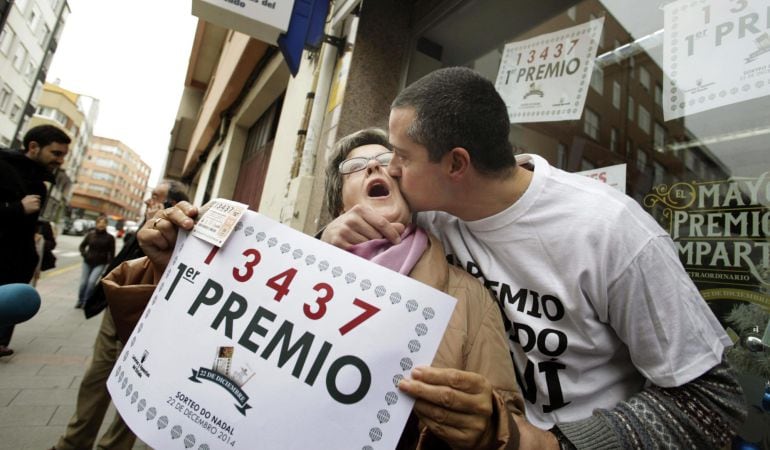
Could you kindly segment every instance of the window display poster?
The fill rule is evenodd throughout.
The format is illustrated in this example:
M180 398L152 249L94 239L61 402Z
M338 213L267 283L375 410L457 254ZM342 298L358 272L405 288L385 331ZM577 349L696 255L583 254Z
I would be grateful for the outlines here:
M576 120L581 117L594 65L598 43L603 29L604 17L586 23L522 41L505 44L496 82L496 88L507 105L510 122L517 123Z
M626 182L627 164L619 164L617 165L609 166L577 172L576 173L596 180L607 184L623 193L626 193Z
M139 438L156 449L301 449L318 448L395 449L414 402L395 387L417 365L430 365L457 301L446 294L322 242L248 210L221 248L181 232L173 256L141 319L119 357L107 385L120 415Z
M679 0L664 6L664 74L664 119L669 120L770 94L770 7L770 0Z
M755 304L770 312L770 194L770 171L758 177L734 177L724 180L679 182L672 185L660 184L642 199L644 206L670 234L676 246L683 265L703 296L717 312L720 319L724 319L736 303L745 302Z

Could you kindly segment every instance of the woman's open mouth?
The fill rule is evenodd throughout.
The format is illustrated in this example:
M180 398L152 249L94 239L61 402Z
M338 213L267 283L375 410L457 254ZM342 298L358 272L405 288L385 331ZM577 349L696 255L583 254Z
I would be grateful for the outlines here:
M390 192L389 188L386 183L380 180L376 180L367 187L367 194L370 198L385 197L389 196Z

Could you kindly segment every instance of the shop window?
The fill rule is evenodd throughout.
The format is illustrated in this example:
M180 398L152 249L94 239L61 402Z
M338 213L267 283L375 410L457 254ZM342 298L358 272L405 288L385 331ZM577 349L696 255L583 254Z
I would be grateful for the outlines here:
M599 134L599 126L600 120L598 115L590 109L586 109L584 115L584 133L586 134L595 140L598 140Z
M621 84L617 81L613 81L612 100L612 104L615 109L620 110L621 106Z
M638 107L638 122L639 126L646 134L650 134L651 120L650 114L646 108L640 104Z
M656 161L654 161L653 168L654 166L653 181L653 186L660 185L664 183L665 175L666 171L663 165Z

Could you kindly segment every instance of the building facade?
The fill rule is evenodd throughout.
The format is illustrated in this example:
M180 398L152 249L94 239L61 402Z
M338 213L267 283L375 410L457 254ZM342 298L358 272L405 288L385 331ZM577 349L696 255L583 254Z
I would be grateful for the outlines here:
M69 6L66 0L17 0L4 3L5 21L0 21L0 146L15 147L20 145L22 130L26 128L26 123L34 113L54 53L69 12Z
M770 349L770 182L770 155L764 138L770 129L767 64L767 2L704 0L692 1L629 2L617 0L582 0L530 2L494 0L425 0L408 2L334 1L326 25L327 42L318 50L305 50L297 76L289 78L279 55L265 50L245 69L242 62L259 42L234 32L218 30L214 39L199 31L188 71L188 91L180 106L165 174L191 182L196 204L218 197L237 199L265 215L311 235L330 220L325 211L323 185L329 150L339 137L368 126L386 127L390 104L401 88L435 69L452 66L469 66L496 83L507 46L603 20L595 54L588 55L595 68L574 85L560 85L535 77L532 92L545 85L586 94L578 115L562 120L512 120L510 140L517 153L538 153L556 167L572 172L588 171L601 180L613 168L621 173L617 187L641 204L672 235L685 268L736 344L730 354L746 392L751 417L740 431L741 440L767 448L769 437L762 401L770 371L770 359L760 347L744 345L749 337L759 338ZM525 59L548 61L559 48L555 45L528 49ZM742 55L732 66L708 58L719 51Z
M139 221L151 169L149 165L141 159L137 153L118 140L97 136L93 136L88 145L85 157L81 164L70 202L71 218L79 217L94 218L100 215L114 216L118 220L130 220Z
M73 184L84 156L87 145L92 135L92 129L98 114L98 101L94 98L69 91L55 84L46 83L43 87L35 113L26 123L21 135L34 126L46 124L56 126L66 132L72 140L69 146L69 151L64 164L58 171L56 175L56 183L50 187L48 198L41 215L42 219L57 222L67 214L67 206L70 200Z

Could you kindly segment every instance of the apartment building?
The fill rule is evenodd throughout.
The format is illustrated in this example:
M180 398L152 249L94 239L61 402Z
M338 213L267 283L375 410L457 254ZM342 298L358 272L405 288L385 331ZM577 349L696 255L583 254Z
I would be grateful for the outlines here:
M94 135L88 145L85 157L80 167L70 203L71 217L83 217L94 218L102 214L114 217L118 220L138 220L143 206L144 195L146 191L151 168L136 152L120 141Z
M91 97L67 90L56 84L46 83L43 87L34 115L27 121L22 131L21 136L30 128L38 125L47 124L56 126L65 131L72 140L69 146L69 151L64 164L58 171L56 175L56 182L50 189L48 199L42 213L44 219L56 222L67 214L66 208L69 203L73 184L85 155L87 144L91 140L93 126L98 114L98 100Z
M0 146L14 147L20 144L23 129L27 128L26 123L34 113L54 53L70 9L66 0L16 0L6 2L0 18L6 18L0 24Z

